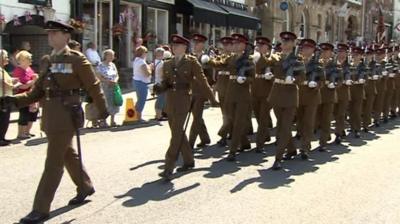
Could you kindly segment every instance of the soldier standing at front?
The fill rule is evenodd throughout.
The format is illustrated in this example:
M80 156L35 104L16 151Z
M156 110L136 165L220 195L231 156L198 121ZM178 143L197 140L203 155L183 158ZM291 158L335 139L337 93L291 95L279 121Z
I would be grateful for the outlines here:
M196 147L203 147L207 145L211 142L203 117L204 106L206 101L207 101L207 97L203 91L202 93L201 83L197 82L195 76L192 85L192 111L193 119L189 135L189 144L193 149L198 135L201 141ZM192 56L196 57L199 62L202 66L203 72L208 80L213 76L213 69L207 64L209 60L209 56L204 53L204 48L207 37L200 34L194 34L192 37L193 47L192 52Z
M268 117L269 113L270 115L271 107L268 102L268 97L270 93L273 83L273 75L270 68L267 64L268 59L271 46L271 43L269 39L265 37L257 37L256 41L259 52L255 53L253 56L256 68L256 75L251 87L252 99L252 105L255 116L258 124L258 128L256 138L256 152L260 153L263 149L265 141L270 141L269 125L270 126Z
M323 73L321 65L319 62L319 57L318 52L315 51L317 46L315 41L311 39L302 39L300 44L301 46L301 54L304 60L306 68L306 80L299 87L299 107L297 111L297 125L298 133L301 137L300 141L301 143L300 150L301 158L305 160L309 158L309 153L311 149L311 142L313 135L315 124L316 115L318 107L321 103L320 83L320 79L323 77Z
M271 55L271 58L276 58L273 60L269 60L269 64L275 77L274 83L269 97L269 101L274 110L275 115L277 118L277 147L275 161L272 168L275 170L281 169L281 161L286 149L288 149L287 155L284 157L290 158L297 154L292 135L291 130L295 115L299 102L299 95L298 84L303 82L305 78L304 65L294 50L295 46L295 41L297 37L294 33L287 32L280 33L282 53L275 55Z
M319 121L320 128L320 132L319 151L326 151L328 142L331 138L330 133L331 122L333 116L334 106L337 101L336 83L338 78L337 62L334 58L334 46L329 43L321 43L320 46L322 52L320 61L323 67L325 73L325 77L324 84L321 88L321 95L322 101L317 113L317 118Z
M349 106L350 121L351 129L353 133L355 138L360 138L360 134L362 114L362 104L365 97L365 92L364 87L366 80L365 67L362 62L362 58L363 50L358 47L352 47L352 58L353 60L351 66L351 75L353 83L350 89L351 95L350 108Z
M342 140L346 135L345 130L345 126L346 114L348 107L350 99L350 87L352 84L350 72L350 67L347 52L349 48L346 44L339 43L337 46L337 66L341 82L336 90L337 92L338 100L335 106L334 112L335 122L335 136L336 134L335 143L340 144Z
M81 106L81 88L85 89L96 104L101 115L100 119L105 119L107 115L104 96L101 92L99 79L97 79L90 63L82 53L70 49L67 44L74 29L69 25L54 21L48 21L45 25L48 35L49 45L54 49L50 56L45 56L41 62L41 73L31 92L20 94L13 97L9 97L6 101L16 104L19 108L40 100L43 110L41 128L46 134L48 141L47 156L43 173L35 196L32 212L25 217L21 219L20 223L40 223L49 217L50 207L59 184L63 175L64 167L66 168L77 188L77 196L69 201L69 205L73 205L82 204L88 195L92 195L95 191L91 181L84 167L80 165L79 156L72 146L72 141L75 131L83 125L83 112Z
M204 74L201 66L196 58L187 54L186 54L190 41L182 36L176 35L172 35L172 48L174 55L172 58L164 63L163 72L164 76L162 82L159 86L155 86L155 91L158 92L166 91L166 112L168 115L168 121L171 132L171 138L170 143L165 160L165 170L161 173L159 175L167 180L172 179L172 173L179 155L181 153L184 165L176 170L179 172L186 171L193 168L195 164L191 147L190 146L185 132L184 131L184 127L187 116L191 109L191 86L194 81L198 83L201 91L211 100L213 104L217 104L211 89Z

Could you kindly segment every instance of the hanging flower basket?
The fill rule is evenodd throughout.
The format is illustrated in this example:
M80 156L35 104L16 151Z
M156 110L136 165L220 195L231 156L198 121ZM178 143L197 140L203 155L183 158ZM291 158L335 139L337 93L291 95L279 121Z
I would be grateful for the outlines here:
M84 30L86 26L85 22L75 19L70 18L69 24L73 27L74 27L75 31L78 33L83 33Z
M122 24L117 24L112 27L113 36L121 36L124 32L125 30Z

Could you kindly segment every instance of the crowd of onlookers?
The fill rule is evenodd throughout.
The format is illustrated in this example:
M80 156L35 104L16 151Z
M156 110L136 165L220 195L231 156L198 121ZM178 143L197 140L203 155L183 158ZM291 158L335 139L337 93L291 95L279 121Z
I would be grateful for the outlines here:
M30 52L31 48L29 42L23 42L21 48L13 53L12 55L9 55L7 51L0 49L0 74L2 82L1 87L1 96L11 95L15 93L17 94L27 92L31 89L38 77L38 74L32 69L32 55ZM28 139L35 136L31 131L32 127L38 116L39 109L39 105L37 102L25 107L19 108L18 129L17 139L22 140ZM8 129L11 109L0 105L1 109L0 128L0 146L4 146L10 144L10 140L5 139L5 136Z
M97 127L102 128L118 126L114 116L120 111L121 102L117 103L115 101L116 88L118 88L119 74L117 66L113 62L115 59L115 53L112 49L108 49L99 54L94 43L89 43L86 50L82 52L87 58L92 65L95 72L99 80L106 100L108 113L110 114L110 122L103 120L98 120L96 114L96 107L91 104L91 99L86 99L87 103L85 110L87 120L92 122L92 127ZM32 56L30 42L23 42L18 50L10 54L6 50L0 49L0 79L3 83L0 87L0 95L4 96L22 93L30 91L39 75L32 67ZM142 114L150 91L151 83L160 83L162 79L163 61L172 55L169 46L161 46L154 50L153 55L153 63L148 63L148 49L143 46L138 46L134 53L135 56L132 62L132 84L137 95L135 107L138 119L142 120ZM35 136L31 131L32 127L38 116L39 110L39 103L37 102L23 108L19 108L18 129L17 139L21 140L25 140ZM0 146L10 145L11 140L4 139L9 126L11 110L10 108L4 108L0 105L1 109L0 114ZM166 119L166 115L163 111L165 104L165 94L156 95L155 112L155 119L160 121ZM70 40L69 46L72 50L81 51L82 46L78 41Z

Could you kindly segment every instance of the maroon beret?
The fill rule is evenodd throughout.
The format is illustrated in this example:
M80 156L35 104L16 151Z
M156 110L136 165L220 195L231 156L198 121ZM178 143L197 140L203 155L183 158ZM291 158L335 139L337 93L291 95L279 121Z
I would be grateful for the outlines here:
M205 42L209 39L205 36L197 33L195 34L193 34L191 40L199 42Z
M293 32L289 32L285 31L287 32L281 32L280 34L280 38L283 40L291 40L293 41L297 39L297 38L296 34L292 33Z
M189 45L190 43L190 41L186 38L182 36L176 34L172 34L174 35L171 35L171 42L175 44L182 44Z
M231 35L234 41L235 42L239 42L247 44L248 42L248 38L245 36L241 34L236 33Z
M301 46L304 47L316 48L316 44L317 45L315 41L311 39L302 39L300 43Z

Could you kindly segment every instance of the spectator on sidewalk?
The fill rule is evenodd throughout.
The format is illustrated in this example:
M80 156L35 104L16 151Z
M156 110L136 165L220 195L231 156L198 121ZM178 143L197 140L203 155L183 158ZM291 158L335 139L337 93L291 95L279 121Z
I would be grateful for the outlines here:
M5 66L7 66L9 62L8 52L2 49L0 49L0 82L1 80L0 89L0 95L1 97L5 96L9 96L13 95L13 89L18 85L16 84L17 80L12 78L11 78L7 71L5 70ZM9 145L11 141L4 138L8 129L9 125L10 116L11 108L0 105L0 146L5 146Z
M115 120L115 116L119 111L120 107L115 105L114 100L114 86L118 85L118 81L119 77L117 68L113 62L115 58L115 52L110 49L103 51L103 62L97 67L97 71L98 77L101 81L101 85L106 101L107 110L110 115L111 119L110 124L113 127L117 126ZM106 126L108 124L104 121Z
M154 68L155 80L155 84L161 84L163 75L163 66L164 60L163 62L165 50L162 47L155 49L155 57ZM163 120L163 112L165 105L165 93L157 94L157 98L155 103L155 107L156 115L155 119L159 121Z
M100 64L101 63L101 59L99 53L98 55L97 49L95 44L91 42L90 41L87 45L87 49L85 53L85 54L87 58L93 66L96 66Z
M135 54L135 58L133 64L133 84L135 87L137 97L137 101L135 106L139 121L142 120L142 114L146 101L148 93L148 85L151 81L152 65L149 65L146 61L148 51L146 47L141 46L136 49Z
M38 75L34 72L32 68L30 67L32 63L32 54L27 51L23 50L16 55L16 59L19 66L15 68L13 72L13 77L17 78L21 84L18 88L17 93L29 92L37 79ZM37 102L25 107L19 109L18 132L18 138L22 140L27 139L35 136L30 133L33 124L37 119L39 107Z

